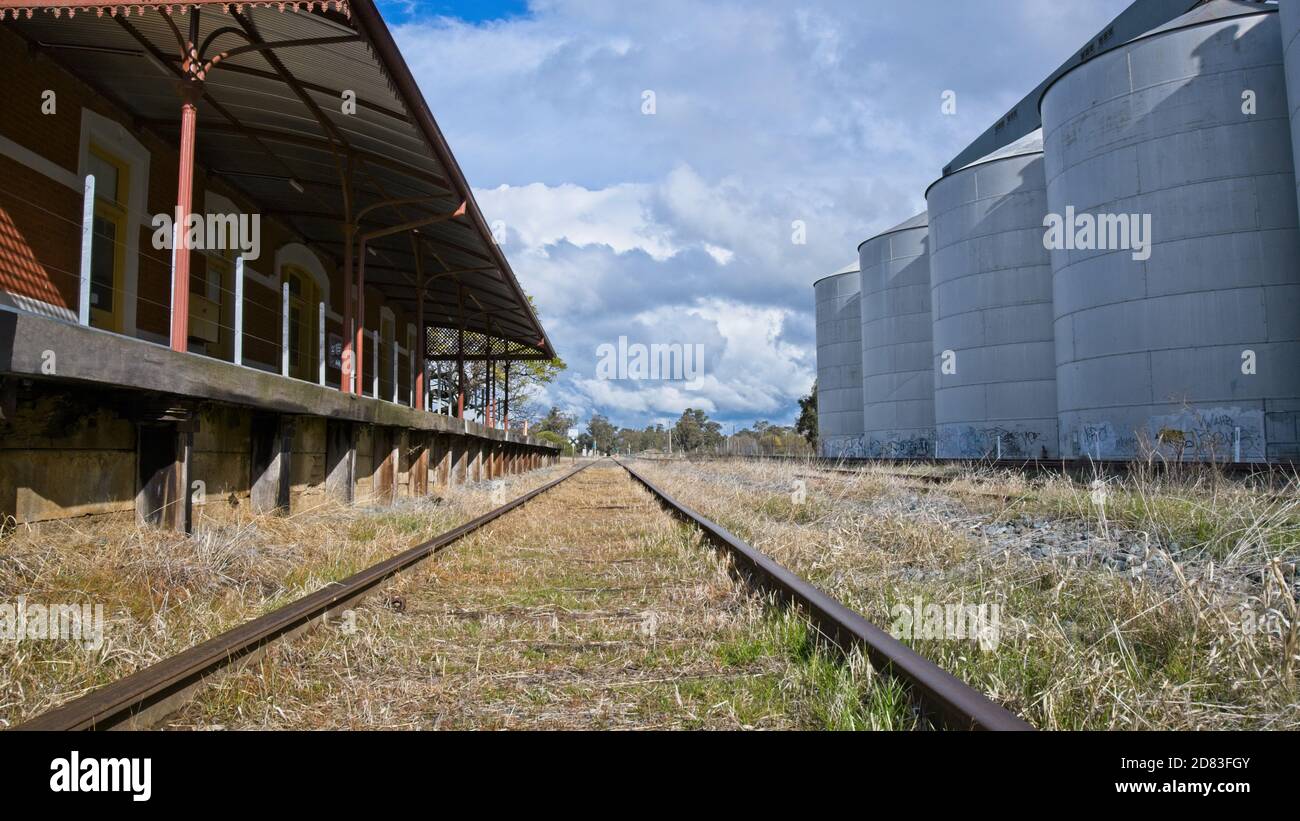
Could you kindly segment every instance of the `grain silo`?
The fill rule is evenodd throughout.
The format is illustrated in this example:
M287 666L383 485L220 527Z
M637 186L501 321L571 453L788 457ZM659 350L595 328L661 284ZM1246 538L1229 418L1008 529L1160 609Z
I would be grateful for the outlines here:
M910 458L933 456L934 416L934 381L932 373L932 323L930 301L927 216L924 212L859 245L862 295L862 354L864 410L864 442L867 457Z
M1043 239L1047 200L1040 129L934 183L927 192L929 226L936 454L940 458L1052 458L1058 456L1051 261Z
M862 363L859 266L856 262L814 283L815 294L818 389L818 420L820 455L834 458L862 456L863 414L862 389Z
M1300 158L1300 6L1292 2L1280 5L1279 10L1287 89L1289 105L1290 125L1292 132L1293 157ZM1298 175L1297 195L1300 196L1300 175Z
M1297 411L1300 407L1300 264L1295 179L1277 7L1234 0L1213 0L1166 24L1077 66L1048 87L1041 102L1050 223L1044 237L1052 246L1059 425L1062 455L1123 460L1158 452L1166 458L1259 460L1297 454Z

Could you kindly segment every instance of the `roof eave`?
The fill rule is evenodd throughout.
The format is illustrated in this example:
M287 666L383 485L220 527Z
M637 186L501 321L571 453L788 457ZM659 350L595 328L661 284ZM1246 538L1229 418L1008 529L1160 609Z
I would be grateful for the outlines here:
M363 35L372 45L399 94L438 158L446 168L452 185L467 204L467 211L477 229L489 247L491 255L539 334L535 347L552 357L556 356L555 350L520 285L511 267L495 241L470 187L398 47L372 0L348 0L351 15Z

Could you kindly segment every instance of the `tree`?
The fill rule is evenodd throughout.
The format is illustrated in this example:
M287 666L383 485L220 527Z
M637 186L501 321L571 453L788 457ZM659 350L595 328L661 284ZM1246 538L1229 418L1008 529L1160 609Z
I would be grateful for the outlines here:
M595 414L588 423L587 432L591 438L597 451L609 455L617 446L617 430L609 420L602 414Z
M719 423L710 420L704 410L687 408L674 426L674 443L684 452L696 452L702 450L716 449L724 440Z
M470 361L465 363L465 414L467 418L486 417L483 398L484 387L490 378L495 378L499 414L506 410L504 400L509 397L510 429L522 431L524 421L536 424L538 411L535 401L544 386L551 383L567 366L559 357L547 360L528 360L494 361L490 368L486 361ZM436 361L432 366L430 389L437 403L443 403L454 412L459 386L457 367L455 361ZM529 296L528 301L538 315L533 299Z
M594 449L595 445L594 441L590 434L586 432L582 432L576 437L577 445L577 449L580 451L588 451Z
M799 456L809 455L812 449L806 440L792 427L772 424L766 421L758 421L751 427L735 433L729 440L728 452L738 455L776 455Z
M817 383L815 379L809 395L799 399L800 414L795 425L796 431L802 435L815 450L817 446L819 434L818 427L817 404Z
M537 432L536 436L539 441L555 446L561 450L562 455L569 456L573 455L573 445L566 436L549 430L542 430Z
M558 407L552 406L546 415L537 425L537 431L548 431L558 434L567 440L569 431L576 423L576 418L562 413Z

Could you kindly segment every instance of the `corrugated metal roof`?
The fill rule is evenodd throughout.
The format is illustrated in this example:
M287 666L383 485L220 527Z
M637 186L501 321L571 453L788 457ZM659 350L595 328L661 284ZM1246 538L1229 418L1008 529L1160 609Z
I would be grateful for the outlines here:
M1190 11L1160 26L1154 28L1135 39L1140 39L1164 32L1234 17L1278 11L1277 5L1253 0L1208 0Z
M884 236L898 232L914 229L928 227L928 211L923 211L918 214L891 228L873 235L857 245L859 250L869 242Z
M479 210L468 185L371 0L329 2L161 4L135 1L111 4L0 0L0 13L20 18L9 25L42 51L122 108L141 126L174 145L179 143L180 99L176 91L181 69L180 50L169 17L188 32L190 8L199 8L199 43L208 43L203 58L246 45L253 36L267 43L342 38L349 40L244 52L219 60L206 77L199 107L197 161L203 169L244 195L264 217L280 221L309 244L339 263L343 257L344 205L338 165L350 154L357 170L355 211L391 199L422 198L424 203L382 207L366 215L361 232L404 225L423 216L453 213L465 200L467 215L419 228L424 274L462 271L433 279L424 307L428 323L457 328L456 308L463 289L467 329L507 339L554 356L554 350ZM413 312L415 259L408 230L373 241L364 261L366 282ZM356 113L343 113L342 92L356 93ZM295 88L274 64L278 61L299 88ZM72 8L84 12L69 19Z
M922 212L910 218L888 230L881 233L881 235L919 228L928 227L928 211L922 211Z
M825 275L814 281L814 287L819 283L823 281L847 274L858 273L860 270L860 263L855 259L854 261L833 273Z
M1008 145L1001 148L979 159L962 169L1007 158L1029 154L1043 153L1043 133L1041 128L1033 131Z

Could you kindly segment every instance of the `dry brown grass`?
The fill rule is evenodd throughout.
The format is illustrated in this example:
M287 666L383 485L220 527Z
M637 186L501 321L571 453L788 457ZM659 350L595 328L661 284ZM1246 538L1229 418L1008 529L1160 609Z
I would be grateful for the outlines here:
M810 650L804 623L774 613L734 582L722 560L667 514L618 467L595 466L408 573L349 616L299 642L277 645L262 662L215 685L171 723L174 728L437 728L476 729L671 728L775 728L845 726L897 726L904 711L888 688L874 696L883 706L870 718L861 707L871 678L859 659L835 665ZM400 613L384 602L403 601Z
M102 604L107 622L103 646L93 650L76 641L0 641L0 728L17 723L282 605L489 510L494 506L489 484L450 488L441 499L401 500L393 507L348 509L332 502L305 503L290 516L248 515L218 519L200 517L193 537L137 526L133 517L118 516L59 521L9 529L0 534L0 602L13 603L22 595L31 603ZM506 479L505 498L513 498L560 475L572 467L568 464Z
M1300 549L1300 499L1202 476L1110 481L1099 507L1090 488L1058 479L1035 483L1013 475L962 476L948 486L926 486L892 475L899 467L869 468L852 475L823 471L810 464L731 462L697 464L646 462L640 465L655 482L888 629L894 619L893 607L921 597L924 603L998 604L1001 608L1001 643L989 653L969 641L930 639L912 642L919 651L1042 728L1300 728L1295 562ZM800 480L807 491L804 503L791 498Z

